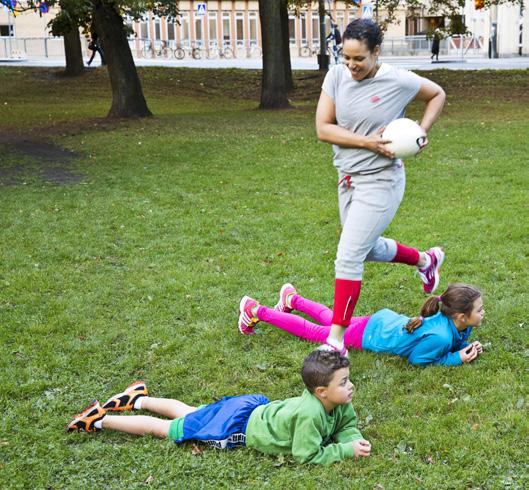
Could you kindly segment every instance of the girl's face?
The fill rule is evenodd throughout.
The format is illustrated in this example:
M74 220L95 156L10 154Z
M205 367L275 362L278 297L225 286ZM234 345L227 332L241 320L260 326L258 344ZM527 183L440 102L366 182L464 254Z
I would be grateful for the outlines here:
M472 327L476 327L480 326L484 317L485 311L483 305L482 297L478 297L473 303L473 308L469 315L465 315L466 319L466 324Z
M377 60L380 53L380 47L376 46L373 51L370 51L367 45L364 41L353 39L346 39L343 44L343 63L347 66L351 73L354 80L359 81L368 78L374 77L378 68L377 65Z

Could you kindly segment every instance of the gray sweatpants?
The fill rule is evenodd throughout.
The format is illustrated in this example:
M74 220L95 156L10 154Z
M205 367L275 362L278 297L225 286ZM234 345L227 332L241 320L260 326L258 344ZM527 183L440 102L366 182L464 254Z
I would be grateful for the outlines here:
M340 184L338 190L339 207L342 230L335 263L336 279L361 280L365 261L389 262L396 256L397 246L395 241L381 236L391 222L397 211L404 195L405 185L405 172L402 164L392 166L377 173L366 175L354 174L350 176L349 185L345 181Z

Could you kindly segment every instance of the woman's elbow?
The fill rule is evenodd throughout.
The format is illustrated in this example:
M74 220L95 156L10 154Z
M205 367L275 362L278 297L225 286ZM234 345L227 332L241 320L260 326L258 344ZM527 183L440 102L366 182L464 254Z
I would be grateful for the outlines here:
M316 133L318 140L325 142L328 142L328 132L327 132L324 124L318 124L317 122L316 127Z

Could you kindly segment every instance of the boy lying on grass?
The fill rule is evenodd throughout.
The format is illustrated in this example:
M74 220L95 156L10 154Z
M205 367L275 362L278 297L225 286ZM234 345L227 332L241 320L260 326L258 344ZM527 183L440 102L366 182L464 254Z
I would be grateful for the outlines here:
M194 407L173 399L156 398L149 396L145 382L139 381L132 384L123 392L111 397L102 407L96 399L67 425L67 432L78 431L94 432L109 429L139 435L150 434L162 438L169 438L178 443L190 440L202 441L218 448L232 448L245 445L267 454L291 454L297 463L329 464L349 458L365 457L370 455L371 445L358 430L356 414L352 406L353 385L349 379L349 360L336 352L314 351L305 358L301 373L306 388L301 396L271 402L262 394L225 397L216 403ZM151 411L169 419L164 419L148 416L114 416L110 412L141 410Z

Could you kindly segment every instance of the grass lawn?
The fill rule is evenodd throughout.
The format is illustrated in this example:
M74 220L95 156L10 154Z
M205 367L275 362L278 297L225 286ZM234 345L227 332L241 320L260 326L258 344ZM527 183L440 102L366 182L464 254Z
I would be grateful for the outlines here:
M486 307L486 322L470 337L482 341L486 351L475 363L457 368L415 368L399 357L351 352L351 374L357 390L353 401L364 436L373 443L373 457L322 467L295 464L290 458L266 456L249 449L225 452L116 433L64 434L65 423L96 396L102 402L137 378L146 380L153 396L177 398L191 404L207 403L226 395L261 392L274 399L299 395L303 389L298 368L314 346L262 323L253 337L242 337L236 327L240 296L249 294L272 306L282 283L290 280L303 295L327 304L332 303L335 253L340 231L331 147L316 140L312 119L321 81L316 73L296 73L297 89L292 95L293 111L258 112L259 72L230 70L140 69L146 97L155 118L113 123L103 119L110 106L108 77L98 69L77 80L65 80L54 70L0 68L0 213L2 236L0 248L0 408L0 475L2 488L260 488L487 489L528 487L528 239L529 72L432 72L425 75L440 83L449 94L445 111L430 135L431 144L419 157L408 161L406 198L386 235L422 249L439 244L447 251L441 287L458 280L481 287ZM386 306L411 316L417 314L424 298L413 269L390 264L369 264L357 313L363 315ZM412 106L408 115L419 118L420 106Z

